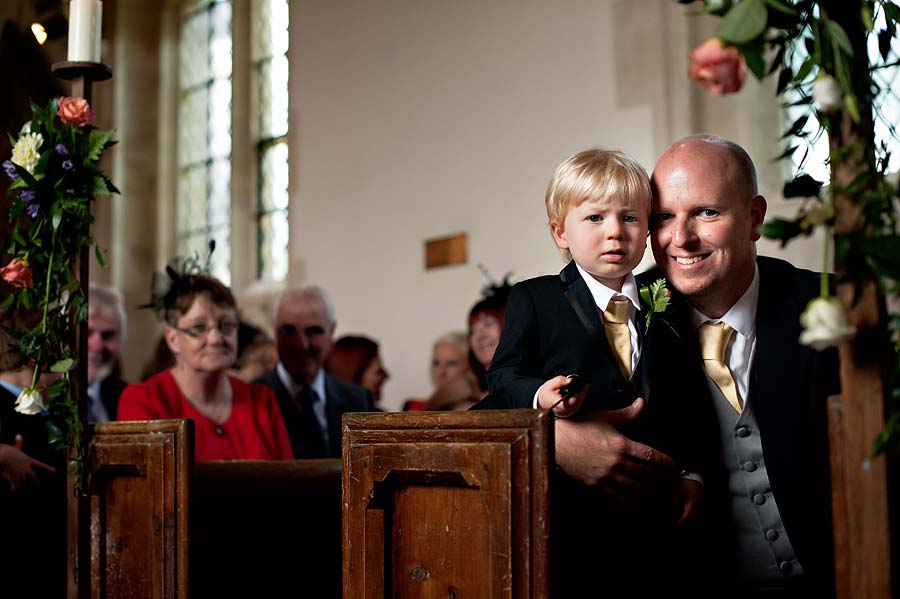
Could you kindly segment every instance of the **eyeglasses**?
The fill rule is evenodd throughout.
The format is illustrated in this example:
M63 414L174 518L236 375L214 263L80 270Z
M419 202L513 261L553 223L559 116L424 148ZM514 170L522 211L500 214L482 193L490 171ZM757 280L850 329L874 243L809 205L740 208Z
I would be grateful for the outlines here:
M239 326L238 322L231 320L222 320L217 322L212 322L204 324L199 324L184 328L180 327L175 327L176 330L189 336L196 339L206 336L211 330L216 329L223 335L229 335L235 331Z

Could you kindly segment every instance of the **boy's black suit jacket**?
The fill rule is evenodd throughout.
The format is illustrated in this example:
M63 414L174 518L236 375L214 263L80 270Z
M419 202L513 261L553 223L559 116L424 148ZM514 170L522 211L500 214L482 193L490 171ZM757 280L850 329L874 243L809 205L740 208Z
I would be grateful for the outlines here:
M649 329L645 331L645 309L639 312L636 323L641 341L640 360L630 380L626 380L620 371L605 334L601 315L586 284L573 261L557 276L543 276L515 284L508 299L501 339L487 374L489 396L477 407L481 409L532 408L536 390L546 381L558 375L579 374L589 385L581 413L627 407L639 396L647 401L642 414L626 433L630 437L675 457L681 466L691 471L698 459L689 433L700 395L707 395L701 365L683 352L681 338L690 333L683 312L670 308L663 319L656 314Z
M701 460L695 429L702 420L694 414L709 396L701 366L684 351L680 338L690 333L683 312L670 308L665 317L678 331L678 336L656 315L648 331L644 331L645 312L639 313L636 324L641 338L640 361L631 380L627 382L619 370L604 332L602 317L585 282L572 261L558 276L543 276L515 284L508 299L500 343L487 374L489 394L476 409L531 408L538 387L552 377L577 373L590 384L581 412L627 407L638 396L646 398L646 407L638 419L622 433L674 457L677 465L668 481L640 505L623 507L607 494L555 471L551 487L551 597L579 597L591 589L643 597L675 583L677 543L672 507L672 489L680 467L695 472Z

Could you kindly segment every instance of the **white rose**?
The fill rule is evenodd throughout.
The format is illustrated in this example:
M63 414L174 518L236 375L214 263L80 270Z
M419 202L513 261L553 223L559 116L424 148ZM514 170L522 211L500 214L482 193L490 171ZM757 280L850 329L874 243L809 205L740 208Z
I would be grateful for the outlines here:
M835 112L843 108L843 92L837 81L832 77L828 75L821 75L812 83L812 94L815 106L819 111L827 114Z
M800 343L811 347L818 351L831 347L835 347L844 338L855 334L856 329L848 323L845 306L838 297L818 297L809 303L800 318L801 323L804 328L800 336Z
M39 390L33 387L29 387L21 391L15 403L15 410L20 413L28 415L35 415L46 409L44 402L43 396Z
M40 158L40 148L43 142L43 137L38 133L28 133L20 136L13 149L11 158L12 162L21 166L27 170L30 174L34 174L34 171Z

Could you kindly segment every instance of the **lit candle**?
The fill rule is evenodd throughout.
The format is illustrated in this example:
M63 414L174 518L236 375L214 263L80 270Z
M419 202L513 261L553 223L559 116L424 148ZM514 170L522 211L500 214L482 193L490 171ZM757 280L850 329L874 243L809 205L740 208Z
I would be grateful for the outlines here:
M102 0L71 0L69 7L68 61L79 61L100 62L102 18Z

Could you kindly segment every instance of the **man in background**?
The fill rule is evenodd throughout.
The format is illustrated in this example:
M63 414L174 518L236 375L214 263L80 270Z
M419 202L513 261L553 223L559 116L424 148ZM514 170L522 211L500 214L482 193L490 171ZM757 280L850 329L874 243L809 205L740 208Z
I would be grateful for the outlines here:
M121 344L124 334L126 321L122 299L118 292L111 287L92 282L89 287L88 338L87 370L88 374L88 394L89 398L88 417L91 422L115 421L119 397L127 383L121 379L119 362Z
M333 343L336 326L333 309L325 291L317 286L302 286L287 290L279 297L274 310L273 323L279 359L276 368L256 380L273 388L290 437L295 458L336 458L341 456L341 417L346 412L362 412L375 411L371 392L326 374L322 366Z

